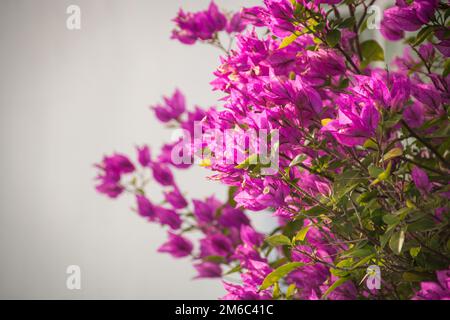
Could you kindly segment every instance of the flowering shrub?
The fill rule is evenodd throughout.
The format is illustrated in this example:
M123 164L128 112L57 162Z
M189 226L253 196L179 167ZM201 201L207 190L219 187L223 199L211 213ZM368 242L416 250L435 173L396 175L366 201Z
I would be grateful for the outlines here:
M147 220L168 227L168 240L158 250L176 258L191 257L199 278L221 278L239 273L241 282L223 281L229 299L450 299L449 177L450 173L449 102L450 8L448 4L435 0L397 0L393 7L377 11L376 1L348 0L264 0L264 5L242 9L239 13L225 14L212 2L207 10L195 13L180 11L174 20L176 27L171 37L189 46L197 42L212 44L224 52L211 87L223 93L223 107L187 111L184 95L179 90L152 108L159 120L182 129L180 139L164 146L158 156L151 156L148 146L138 147L136 162L121 154L108 156L100 163L97 190L114 199L126 191L136 198L136 211ZM211 179L229 186L229 199L219 200L214 197L188 200L176 184L171 170L184 170L196 163L212 171ZM378 29L377 19L370 12L383 12L379 31L389 41L404 41L405 53L387 65L382 46L371 38ZM245 211L262 211L260 215L274 214L279 222L268 235L254 229ZM162 187L165 201L158 205L146 197L145 188L151 178ZM235 48L224 45L222 40L227 34L237 41ZM188 238L191 232L200 232L202 237L197 244Z

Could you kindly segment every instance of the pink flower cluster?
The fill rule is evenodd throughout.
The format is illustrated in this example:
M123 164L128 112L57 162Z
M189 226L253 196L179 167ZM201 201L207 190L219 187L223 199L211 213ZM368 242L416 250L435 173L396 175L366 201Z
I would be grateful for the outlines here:
M198 41L211 41L216 39L218 32L225 30L228 34L242 32L245 28L245 24L241 17L240 13L236 13L229 17L219 10L217 6L214 2L211 2L207 10L194 13L186 13L181 8L174 21L178 27L172 32L172 38L176 39L185 44L191 45Z
M179 91L152 108L159 121L183 128L186 134L194 135L194 125L200 125L205 140L182 140L164 146L159 157L152 161L148 147L138 148L138 167L124 155L118 154L105 158L99 166L97 191L114 198L127 190L135 195L138 213L149 221L169 226L168 241L158 250L178 258L191 256L199 278L222 277L226 274L240 273L240 283L225 281L226 299L322 299L390 298L449 299L448 267L450 263L448 238L449 206L449 127L450 79L448 68L449 31L442 11L450 8L437 0L396 1L396 5L385 10L380 32L389 40L402 40L406 32L428 32L429 42L419 35L388 68L375 68L371 62L384 60L383 48L373 40L361 42L358 34L366 18L368 3L333 0L264 0L264 6L245 8L239 13L226 15L212 2L207 10L194 13L178 12L172 37L186 44L205 41L218 46L225 52L211 85L223 94L222 107L187 111L184 95ZM176 184L171 169L187 169L192 163L175 163L173 157L175 147L192 159L208 150L209 159L201 159L202 165L212 171L211 179L230 187L230 199L224 203L213 197L202 200L187 201ZM266 164L257 156L254 163L249 148L255 142L245 134L249 130L279 133L277 142L271 135L270 148L276 146L278 170L269 175L261 174ZM271 234L261 234L253 228L245 211L272 211L279 223ZM378 292L364 287L365 271L372 264L382 267L384 288ZM230 129L238 136L240 143L225 151L249 159L235 163L223 161L224 144L215 136L226 137ZM164 204L155 204L146 197L144 190L148 173L164 190ZM237 33L235 48L228 50L220 43L218 32ZM411 274L434 280L436 270L438 282L424 281L421 286L403 285ZM203 234L197 249L185 234L197 230ZM340 17L339 9L347 7L352 16L348 21ZM364 13L362 17L355 15L359 5ZM280 282L291 288L284 293ZM276 281L266 282L280 274Z

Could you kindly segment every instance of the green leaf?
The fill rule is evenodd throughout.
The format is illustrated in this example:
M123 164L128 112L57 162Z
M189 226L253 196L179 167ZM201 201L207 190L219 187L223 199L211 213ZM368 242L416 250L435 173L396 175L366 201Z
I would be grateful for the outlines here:
M369 202L371 200L377 196L378 192L375 190L372 191L363 193L356 199L357 203L361 205L361 204L365 204Z
M328 288L324 294L323 293L322 299L324 299L338 287L349 280L349 278L341 278L336 281Z
M427 280L430 280L430 275L425 273L417 272L406 272L402 274L403 281L404 280L408 282L419 282Z
M402 221L411 211L412 213L413 209L408 207L403 207L405 208L400 209L393 213L393 215L398 216Z
M371 177L375 178L379 176L384 170L383 168L378 167L373 164L370 164L368 168L369 174Z
M428 217L424 217L408 225L408 230L412 232L419 231L428 231L428 230L436 228L436 223L432 218Z
M277 282L275 282L274 285L273 294L272 292L272 297L275 301L276 300L280 297L281 293L280 288Z
M389 241L389 245L391 249L394 253L398 255L401 253L403 246L405 238L405 230L403 229L398 232L395 232L392 236Z
M334 275L340 277L345 277L350 273L346 269L350 270L353 264L353 258L349 258L342 260L336 264L336 268L330 268L330 272Z
M297 33L292 33L291 35L284 38L281 42L279 46L279 49L285 48L286 47L293 43L298 37L299 35L295 34Z
M400 217L391 214L387 214L383 216L383 222L384 222L388 225L394 225L398 224L401 220Z
M242 266L240 265L238 265L229 270L224 273L223 275L228 275L238 272L242 269Z
M378 147L376 141L373 140L375 139L370 138L366 140L363 145L364 148L369 149L377 150Z
M389 162L385 171L379 174L377 178L378 179L381 181L387 180L391 174L392 162Z
M341 38L341 33L339 30L335 29L333 30L331 30L326 36L326 40L327 44L331 47L335 47L339 42Z
M350 17L346 19L345 20L338 24L338 28L342 29L347 28L352 28L354 26L355 22L355 18L354 17Z
M286 295L286 299L288 299L288 300L292 298L295 293L296 289L296 285L294 283L288 286L290 287L287 288Z
M353 264L353 269L355 269L365 264L371 260L372 258L376 257L376 254L375 253L365 257L359 261L354 265Z
M236 207L236 201L234 199L235 194L237 190L237 188L236 186L232 186L228 188L228 198L227 203L233 207Z
M236 166L234 167L237 169L247 169L250 165L259 163L258 162L258 154L253 154L250 156L242 162Z
M305 238L310 228L310 226L307 226L303 228L296 234L295 239L297 241L304 241Z
M424 41L433 33L434 29L432 26L426 26L426 27L420 30L417 35L413 44L413 46L416 46L420 44Z
M392 235L393 231L393 229L388 229L385 234L381 235L380 238L380 245L382 249L384 248L389 241Z
M403 150L400 148L397 147L392 149L383 156L383 160L385 161L401 156L403 154Z
M367 248L352 249L346 252L344 256L347 257L358 257L360 258L365 257L372 254L373 252L373 248L369 247L365 247Z
M362 33L367 29L368 25L367 26L368 19L366 18L363 22L360 27L359 33L361 34Z
M385 57L384 56L384 51L382 47L374 40L368 40L361 43L361 49L362 55L364 59L364 66L367 66L370 62L377 61L384 61Z
M355 170L348 170L336 176L335 181L333 186L334 194L338 199L347 194L355 188L361 183L365 181L365 179L359 176L359 171Z
M274 235L265 239L266 242L272 246L289 245L291 245L291 242L289 238L283 235Z
M420 252L421 251L421 247L412 247L414 248L410 248L409 252L410 252L411 257L416 258Z
M317 205L305 211L304 212L305 215L310 216L318 216L322 214L328 213L328 210L322 206L318 205Z
M304 266L304 263L298 262L291 262L279 267L266 276L260 288L260 290L264 290L275 284L277 281L289 274L289 273L302 266Z
M293 159L289 165L289 167L292 167L297 166L295 165L302 163L305 159L306 161L307 156L304 154L300 154L298 155Z
M450 59L447 59L444 64L444 69L442 74L444 78L448 76L450 73Z
M394 114L394 115L387 119L383 122L383 128L391 128L395 126L402 118L402 114Z
M216 263L222 263L226 262L224 257L220 256L216 256L212 255L210 256L204 257L203 260Z

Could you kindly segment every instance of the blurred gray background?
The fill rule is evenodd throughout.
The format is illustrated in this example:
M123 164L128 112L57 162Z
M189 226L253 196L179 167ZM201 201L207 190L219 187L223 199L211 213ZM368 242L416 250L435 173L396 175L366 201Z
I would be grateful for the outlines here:
M119 151L134 155L135 144L148 143L156 151L172 134L155 120L148 106L159 101L162 94L170 94L177 86L186 93L189 105L209 106L215 104L217 96L212 93L208 84L213 78L212 73L218 65L220 52L203 44L188 47L169 39L175 16L180 6L190 10L205 9L209 0L171 1L136 0L0 0L0 145L1 149L0 212L0 298L78 299L104 298L146 299L217 298L225 293L219 280L192 280L195 273L188 260L177 260L155 251L166 239L166 233L158 226L147 223L130 210L135 200L126 196L115 202L95 194L94 185L95 170L93 166L104 154ZM203 197L212 193L224 198L227 192L216 183L205 180L207 170L198 169L178 174L177 181L190 197ZM81 30L71 31L66 28L66 7L76 3L81 9ZM81 267L81 290L66 289L66 267L73 264ZM258 1L217 1L221 7L236 10L244 5L255 5ZM151 195L160 195L156 186Z

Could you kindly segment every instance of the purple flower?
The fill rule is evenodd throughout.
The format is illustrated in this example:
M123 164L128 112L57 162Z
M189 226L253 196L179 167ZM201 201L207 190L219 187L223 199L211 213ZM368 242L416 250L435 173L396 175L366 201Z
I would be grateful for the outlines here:
M280 37L288 36L294 32L295 28L292 22L294 17L294 10L292 2L289 0L264 0L265 4L267 8L270 18L269 24L267 25L274 34Z
M433 58L435 51L434 53L434 48L432 44L430 43L425 43L419 47L419 52L422 57L427 61L429 61Z
M446 215L450 212L450 208L446 207L438 207L440 208L436 208L434 213L434 217L437 223L443 222L444 220L444 215Z
M187 117L187 119L181 123L181 128L186 130L192 135L190 136L194 136L194 127L195 123L200 121L204 118L206 114L204 110L196 106L194 111L188 112Z
M384 11L384 17L381 23L381 32L386 39L394 41L402 39L404 36L404 31L414 32L420 29L422 25L428 23L433 16L439 1L435 0L416 0L411 6L404 3L397 3L397 6L392 7Z
M324 51L323 49L316 51L307 51L308 61L312 70L313 71L324 76L330 76L343 75L346 70L346 66L343 58L334 50L329 49Z
M428 23L432 18L434 15L439 3L439 0L415 0L412 6L414 8L417 18L424 24Z
M422 107L419 103L414 103L414 104L406 108L404 112L403 113L403 118L408 125L412 128L417 128L421 126L424 122L424 111Z
M102 172L95 178L101 182L96 186L96 190L100 193L106 194L108 196L112 198L116 198L124 191L124 187L120 184L121 176L124 174L128 174L134 172L135 168L131 162L126 156L116 153L115 155L109 156L104 157L103 162L95 165Z
M403 39L404 35L404 31L401 30L396 27L396 25L392 22L392 18L384 18L381 23L380 33L387 39L393 41L395 41Z
M412 93L415 98L419 101L428 106L434 109L438 109L441 104L442 100L440 93L435 89L433 85L429 84L420 83L412 86Z
M327 299L332 300L355 300L357 297L357 289L353 282L354 281L349 280L344 283L331 292L327 297ZM330 286L328 285L323 285L322 287L321 285L322 294L326 292L326 290L328 290ZM333 283L339 279L338 277L332 276L330 282Z
M289 187L279 180L271 180L268 176L265 180L255 179L250 179L246 181L243 189L237 192L234 198L238 206L254 211L259 211L268 207L272 207L276 208L285 204L285 198L289 195L290 191Z
M221 299L226 300L271 300L271 295L269 290L265 290L261 291L255 286L240 285L236 284L228 283L224 281L223 284L225 289L228 293Z
M120 174L125 174L130 173L135 171L135 167L134 166L129 159L124 155L115 153L113 156L105 157L103 161L103 165L99 165L103 167L105 171L111 171Z
M216 263L206 261L206 262L199 263L194 265L195 269L197 270L198 274L195 278L216 278L221 277L222 273L222 271L220 265Z
M155 209L153 205L145 196L141 195L136 195L137 207L137 209L138 213L143 217L151 219L149 220L154 220L156 217L156 213Z
M160 163L155 163L155 162L151 164L154 179L160 184L164 186L169 186L174 185L174 179L172 173L169 168L165 165Z
M191 45L200 40L204 41L208 40L212 40L217 32L224 30L227 24L227 20L224 14L220 12L217 6L214 2L211 2L207 10L194 13L186 13L182 10L179 11L178 15L174 20L178 28L172 31L172 38L176 39L185 44Z
M172 120L178 120L181 115L185 112L186 108L186 104L184 95L177 89L171 97L163 97L164 101L164 105L157 105L152 107L154 111L157 118L162 122L168 122Z
M371 104L363 106L361 111L359 111L355 108L349 108L346 106L342 106L339 110L338 119L330 122L322 129L325 131L329 131L336 139L336 140L344 145L352 147L358 145L363 145L366 140L374 135L380 119L380 115L377 109Z
M426 194L430 192L432 188L432 184L431 184L427 175L425 171L415 166L412 170L411 174L415 185L421 192Z
M179 169L185 169L190 167L194 161L192 156L190 152L192 150L189 148L179 148L178 152L173 154L183 160L185 158L190 161L182 161L174 162L174 158L172 155L172 153L176 147L185 143L180 139L179 141L173 144L165 144L161 149L161 153L158 157L158 161L162 163L169 164Z
M241 32L246 28L246 24L244 20L243 20L240 12L236 12L238 13L233 14L231 18L228 22L226 28L226 32L228 33L232 33L236 32L237 33Z
M100 193L102 193L106 195L111 198L115 198L119 196L124 190L124 186L123 188L118 182L113 179L111 179L108 177L100 177L101 182L96 186L96 190Z
M270 19L269 14L267 10L266 9L259 6L254 6L256 7L247 8L243 8L241 12L242 14L242 19L247 22L255 26L260 27L264 26L270 22L268 22Z
M343 0L314 0L315 4L329 4L331 5L338 4Z
M210 223L214 218L217 209L219 208L220 204L214 197L210 197L204 202L199 200L195 200L195 199L192 201L194 205L194 214L199 223Z
M179 235L169 232L169 240L161 246L158 250L158 252L167 253L171 254L173 257L178 258L185 257L191 254L193 246L191 241Z
M450 39L445 40L438 42L440 43L435 44L435 46L446 58L450 57Z
M215 256L219 256L226 257L232 254L234 252L231 240L223 234L212 234L201 240L201 252L200 257Z
M235 228L239 229L242 225L248 225L250 222L248 218L241 210L233 208L229 206L223 208L221 216L219 218L219 223L223 226L227 228Z
M171 229L176 230L180 228L181 227L182 221L178 213L173 210L164 208L162 207L155 207L159 221L162 225L168 225Z
M164 193L165 199L167 202L171 204L173 208L177 209L181 209L186 207L188 204L186 200L180 192L178 188L176 186L172 191Z
M138 161L141 165L141 166L145 167L149 165L151 161L149 146L144 146L142 147L137 147L138 157Z
M415 8L410 6L406 7L394 7L384 10L384 19L386 19L386 23L390 24L393 29L398 29L404 31L416 31L422 26L422 22L418 20Z
M243 243L251 247L256 246L260 246L264 240L264 236L261 234L255 231L251 226L247 225L242 225L240 231L241 239Z
M412 299L415 300L450 300L450 269L446 270L438 271L436 272L437 278L437 282L422 282L420 285L421 288L415 295Z

